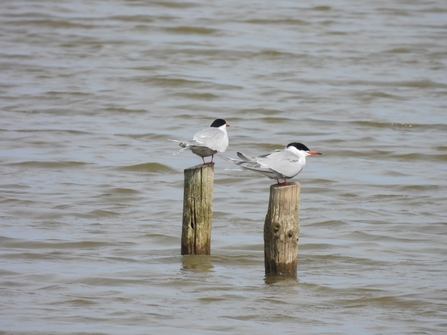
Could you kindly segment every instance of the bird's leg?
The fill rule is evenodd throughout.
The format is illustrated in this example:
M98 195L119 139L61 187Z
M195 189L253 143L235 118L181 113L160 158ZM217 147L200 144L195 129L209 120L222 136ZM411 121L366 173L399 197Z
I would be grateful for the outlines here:
M203 163L203 165L206 165L211 164L211 165L215 164L213 161L214 155L212 155L212 158L210 162L205 162L204 157L202 157Z
M280 182L279 179L275 179L277 180L277 184L279 185L288 186L287 180L285 179L284 178L284 182Z

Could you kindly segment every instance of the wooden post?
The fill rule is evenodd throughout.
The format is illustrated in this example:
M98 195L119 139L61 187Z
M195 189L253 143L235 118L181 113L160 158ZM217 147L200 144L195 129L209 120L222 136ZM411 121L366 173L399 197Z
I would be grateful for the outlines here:
M270 186L270 197L268 210L265 221L264 230L264 243L265 271L266 275L296 277L297 267L299 229L300 231L298 215L299 211L300 184L295 182L285 186L275 184Z
M181 248L181 255L210 255L212 215L213 190L214 182L214 167L212 163L205 165L198 165L184 170L184 190L183 213Z

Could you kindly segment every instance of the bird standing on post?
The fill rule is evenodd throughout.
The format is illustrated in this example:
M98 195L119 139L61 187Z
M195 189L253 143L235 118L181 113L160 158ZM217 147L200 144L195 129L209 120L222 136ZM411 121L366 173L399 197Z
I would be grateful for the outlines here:
M211 124L210 128L206 128L196 133L192 140L185 141L171 140L170 141L178 142L181 149L173 154L175 155L187 149L191 150L195 154L201 157L204 165L209 164L213 164L214 155L218 152L225 152L229 144L229 140L226 128L230 126L222 119L217 119ZM210 162L206 163L203 157L208 157L212 157Z
M301 172L306 163L306 157L310 155L322 155L322 153L310 150L308 147L301 143L294 142L287 145L286 149L279 149L267 154L254 157L247 156L239 152L237 154L241 160L224 157L222 158L235 164L245 169L260 173L272 179L276 179L278 184L287 185L287 179L291 179ZM285 179L282 184L279 179Z

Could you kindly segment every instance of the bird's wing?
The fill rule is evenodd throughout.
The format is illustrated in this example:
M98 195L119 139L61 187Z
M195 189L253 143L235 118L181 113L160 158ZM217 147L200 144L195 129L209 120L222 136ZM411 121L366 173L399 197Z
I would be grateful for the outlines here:
M249 156L242 154L244 153L238 152L237 153L238 157L240 157L243 161L250 162L256 162L256 158L254 157Z
M225 132L220 129L216 128L211 128L211 127L202 130L196 133L193 138L193 141L197 142L199 146L200 145L205 146L216 151L221 152L225 151L228 146L228 138L225 133Z
M255 158L243 155L243 154L238 152L237 155L242 158L244 159L236 159L230 158L223 156L220 157L225 160L233 163L241 167L241 168L249 170L263 174L271 178L276 178L278 177L276 172L265 166L256 162Z
M300 159L300 157L287 150L282 149L278 149L268 154L257 156L256 159L257 163L264 167L276 172L286 177L290 178L298 174L302 169L305 163Z
M226 161L233 163L237 165L241 165L239 164L243 163L243 161L236 159L231 158L224 156L218 156L221 158L225 160Z
M192 149L196 147L200 147L207 148L205 145L194 140L182 141L170 139L167 140L178 143L181 148L172 155L176 155L187 149Z

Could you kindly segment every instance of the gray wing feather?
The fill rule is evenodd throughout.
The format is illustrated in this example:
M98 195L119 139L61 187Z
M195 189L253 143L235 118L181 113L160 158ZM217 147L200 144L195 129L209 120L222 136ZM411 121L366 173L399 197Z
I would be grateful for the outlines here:
M270 153L254 157L247 156L239 152L237 154L240 159L235 159L224 157L222 158L239 166L245 169L257 172L263 174L272 179L287 178L291 178L298 174L301 171L305 164L305 160L288 150L284 149L279 149Z
M198 132L194 135L193 140L196 143L195 146L204 146L216 151L220 152L224 152L228 146L228 141L229 140L225 141L225 132L217 128L207 128Z
M167 140L178 143L181 148L181 149L177 151L172 155L176 155L181 152L188 149L192 149L195 147L202 147L206 148L206 146L205 145L194 140L182 141L170 139Z
M241 168L264 174L265 175L271 178L276 178L276 173L273 171L269 169L262 166L255 161L251 161L235 159L226 157L224 156L219 156L223 159L227 161L235 164L241 167ZM245 158L252 158L239 153L238 152L238 156L241 157L241 156Z
M250 162L256 162L256 157L253 157L242 154L244 153L238 152L237 153L238 157L240 157L243 161Z
M298 156L287 150L283 150L279 149L272 152L268 154L259 156L256 157L257 162L262 166L278 173L286 177L292 177L299 173L304 165L300 162L300 158Z

